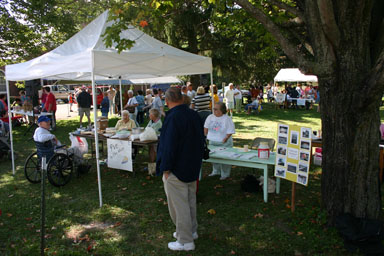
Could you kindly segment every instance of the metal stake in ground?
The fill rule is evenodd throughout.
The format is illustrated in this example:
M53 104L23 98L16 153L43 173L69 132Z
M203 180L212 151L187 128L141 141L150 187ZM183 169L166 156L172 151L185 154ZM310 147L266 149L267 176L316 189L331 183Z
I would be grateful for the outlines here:
M41 255L44 256L45 242L45 207L46 209L45 200L45 179L47 166L46 165L46 157L44 156L42 157L41 174L41 219Z

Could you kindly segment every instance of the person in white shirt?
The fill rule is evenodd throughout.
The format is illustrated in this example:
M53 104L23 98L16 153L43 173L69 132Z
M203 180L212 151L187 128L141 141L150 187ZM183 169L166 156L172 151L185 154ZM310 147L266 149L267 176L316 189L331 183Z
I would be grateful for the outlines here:
M54 135L49 131L50 127L50 123L51 119L49 117L45 116L40 116L38 119L38 123L39 127L35 130L33 137L34 141L38 143L45 143L37 145L38 150L39 154L39 158L46 156L46 160L47 164L54 154L54 147L57 146L61 145L61 144L57 139L55 135ZM51 142L52 143L44 144L47 142Z
M234 88L233 83L230 83L229 85L229 89L226 91L224 96L226 100L226 107L228 111L229 111L231 116L233 116L234 102L235 101L234 96Z
M195 98L196 94L196 91L193 90L193 87L191 83L189 82L187 82L187 87L188 91L187 94L191 99L191 100Z
M232 136L235 132L235 126L232 120L226 113L226 108L225 103L219 102L214 104L214 114L209 115L206 120L204 124L204 133L209 141L209 144L214 146L229 147L233 147L233 141ZM220 180L224 180L230 176L231 166L229 165L212 163L213 171L209 176L221 175Z
M54 135L49 131L50 127L50 118L47 116L40 116L38 119L38 123L39 127L35 130L35 132L33 136L34 141L43 143L48 141L52 141L55 145L59 144L59 142L56 137L55 135Z
M136 117L138 112L137 105L138 107L138 103L136 99L132 90L129 90L128 93L128 98L129 98L127 103L124 107L124 109L128 109L129 113L130 119L134 121L137 127L139 126L138 121L137 123Z
M234 90L234 96L235 100L236 110L237 113L241 113L242 97L242 93L240 89L240 87L238 84Z
M115 114L115 102L116 90L112 87L114 86L110 86L108 90L107 91L109 102L110 103L109 106L109 111L111 114Z

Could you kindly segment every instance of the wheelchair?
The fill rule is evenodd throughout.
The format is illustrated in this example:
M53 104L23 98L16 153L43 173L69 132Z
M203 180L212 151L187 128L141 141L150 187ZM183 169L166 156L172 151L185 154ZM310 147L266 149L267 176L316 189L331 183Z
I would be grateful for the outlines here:
M74 170L77 170L77 173L84 173L89 171L90 167L88 164L84 164L82 159L81 159L72 151L65 148L65 145L59 146L54 146L52 142L48 141L43 143L35 141L37 151L28 156L25 163L24 168L24 173L27 180L32 183L40 183L42 175L41 160L44 155L47 161L47 177L49 181L53 186L60 187L66 185L71 179Z

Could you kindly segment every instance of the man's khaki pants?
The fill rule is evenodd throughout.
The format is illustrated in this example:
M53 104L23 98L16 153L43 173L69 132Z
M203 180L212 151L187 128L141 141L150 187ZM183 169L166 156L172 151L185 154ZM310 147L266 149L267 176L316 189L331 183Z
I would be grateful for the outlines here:
M163 175L164 188L167 197L169 212L172 220L176 227L177 238L178 242L182 244L187 243L193 242L192 234L197 231L196 208L196 181L188 183L183 182L178 179L174 174L170 173L167 180Z

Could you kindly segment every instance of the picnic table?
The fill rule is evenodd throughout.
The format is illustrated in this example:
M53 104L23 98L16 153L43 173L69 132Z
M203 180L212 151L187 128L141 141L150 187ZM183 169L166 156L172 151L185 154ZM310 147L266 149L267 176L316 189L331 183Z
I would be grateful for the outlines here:
M152 163L156 161L156 149L158 141L157 140L143 141L137 140L133 140L131 145L142 147L148 146L148 159L149 163ZM77 134L73 133L74 136L77 136L85 138L90 140L91 142L92 154L92 158L94 153L93 149L93 145L95 140L95 135L91 132L87 132L89 133L83 133ZM103 153L104 151L104 142L108 139L112 139L129 141L129 138L121 139L115 138L111 138L107 137L102 134L98 133L98 139L102 146L101 147Z
M276 152L270 152L270 157L267 159L262 159L258 158L258 150L250 150L246 152L240 148L232 148L216 147L210 145L209 148L211 151L209 159L205 160L205 162L225 164L253 168L258 169L262 169L264 172L264 177L263 190L264 202L268 202L268 166L275 166ZM280 178L276 177L276 193L279 194L280 190Z

